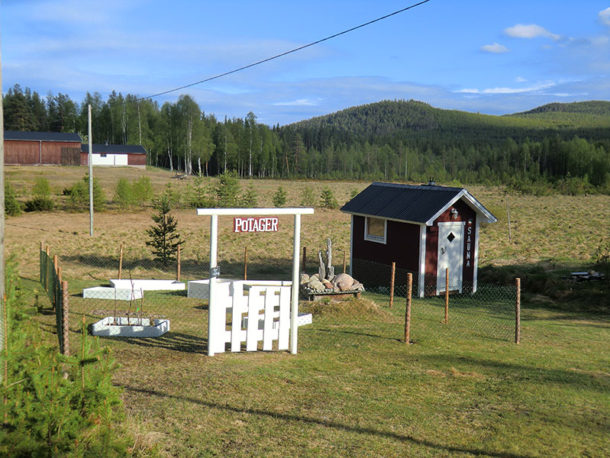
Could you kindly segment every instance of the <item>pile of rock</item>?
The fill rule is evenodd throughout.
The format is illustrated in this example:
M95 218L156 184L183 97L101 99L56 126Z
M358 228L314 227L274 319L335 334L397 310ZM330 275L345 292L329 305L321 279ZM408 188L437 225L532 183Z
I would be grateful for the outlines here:
M305 294L326 293L332 293L364 291L364 286L348 274L342 273L332 277L331 279L320 278L319 274L314 274L310 276L305 273L302 273L300 281L301 288Z

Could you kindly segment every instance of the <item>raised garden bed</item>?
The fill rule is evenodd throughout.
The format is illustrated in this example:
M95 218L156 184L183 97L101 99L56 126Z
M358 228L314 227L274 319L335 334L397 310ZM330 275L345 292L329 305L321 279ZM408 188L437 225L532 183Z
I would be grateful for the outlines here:
M142 338L159 337L166 333L170 330L170 321L167 319L153 319L151 324L150 318L126 317L116 317L108 316L90 326L90 332L92 335L109 337L129 337Z
M306 289L302 291L302 296L306 298L306 300L313 301L317 301L321 300L325 298L329 298L332 300L341 300L348 299L354 297L360 299L362 290L355 290L339 291L339 292L332 290L318 291L314 291Z

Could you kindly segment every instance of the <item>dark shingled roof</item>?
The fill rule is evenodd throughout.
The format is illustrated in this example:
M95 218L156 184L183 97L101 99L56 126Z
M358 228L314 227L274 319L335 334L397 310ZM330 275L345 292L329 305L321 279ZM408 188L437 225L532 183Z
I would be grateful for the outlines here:
M15 131L6 130L4 133L4 140L11 140L34 141L64 142L76 142L81 143L82 141L81 137L76 133L43 132Z
M116 145L96 144L92 144L92 152L95 154L146 154L146 151L143 146L139 145ZM81 152L89 153L88 144L81 144Z
M481 204L463 188L447 187L432 185L410 185L374 182L342 207L341 211L348 213L384 218L423 224L431 224L441 211L453 203L457 199L463 197L467 203L476 211L486 217L489 222L495 222L496 218Z

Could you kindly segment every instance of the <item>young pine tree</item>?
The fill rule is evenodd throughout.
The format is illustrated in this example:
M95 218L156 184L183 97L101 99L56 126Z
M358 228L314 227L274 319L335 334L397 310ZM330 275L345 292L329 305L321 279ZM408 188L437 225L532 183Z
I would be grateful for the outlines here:
M177 222L175 218L169 214L171 209L168 196L164 193L161 197L155 204L158 213L151 217L156 224L152 226L146 231L150 238L146 245L152 247L152 252L156 260L160 261L166 268L172 260L174 260L179 246L184 243L181 239L177 229Z

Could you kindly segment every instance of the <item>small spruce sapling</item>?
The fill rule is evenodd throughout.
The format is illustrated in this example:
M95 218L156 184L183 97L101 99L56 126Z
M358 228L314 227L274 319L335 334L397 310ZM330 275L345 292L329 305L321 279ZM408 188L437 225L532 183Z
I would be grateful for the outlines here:
M282 207L286 204L286 200L287 198L286 193L283 188L279 186L276 192L273 196L272 200L275 207Z
M184 243L177 231L177 222L175 218L169 214L171 208L168 195L165 192L155 204L158 213L151 217L156 224L152 226L146 231L150 238L146 245L152 247L152 252L156 260L160 261L166 268L171 261L175 260L178 247Z
M338 203L332 191L329 187L324 187L321 193L321 208L334 209L338 208Z

